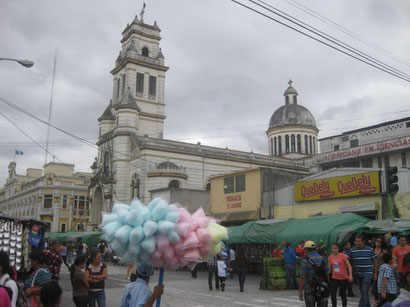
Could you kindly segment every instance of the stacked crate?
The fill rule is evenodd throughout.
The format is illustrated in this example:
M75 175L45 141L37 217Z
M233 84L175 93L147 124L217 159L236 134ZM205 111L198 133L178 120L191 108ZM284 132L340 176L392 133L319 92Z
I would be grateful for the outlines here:
M269 291L277 290L281 290L286 289L286 271L283 258L264 258L263 263L263 269L261 286L261 290L271 290ZM297 282L299 283L300 270L299 266L301 258L298 259L296 270Z

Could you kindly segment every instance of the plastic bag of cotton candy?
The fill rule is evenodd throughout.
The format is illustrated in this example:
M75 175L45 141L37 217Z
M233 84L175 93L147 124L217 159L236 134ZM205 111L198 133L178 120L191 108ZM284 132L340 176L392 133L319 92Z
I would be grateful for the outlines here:
M199 209L192 215L184 208L174 205L168 205L166 201L156 198L147 206L143 205L138 199L134 199L130 205L124 204L115 204L111 214L103 214L101 228L105 235L105 239L116 254L122 257L122 261L130 263L141 261L151 262L156 267L170 266L171 267L188 266L192 268L199 262L219 253L221 248L221 241L228 238L228 233L226 228L217 224L216 221L206 216L203 209Z

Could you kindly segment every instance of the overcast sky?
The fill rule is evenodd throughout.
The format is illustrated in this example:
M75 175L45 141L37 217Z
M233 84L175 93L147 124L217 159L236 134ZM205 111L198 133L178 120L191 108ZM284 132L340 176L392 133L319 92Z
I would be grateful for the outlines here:
M165 97L166 109L165 138L248 151L263 153L268 151L266 132L271 114L284 103L283 93L290 78L299 94L298 102L309 109L315 117L321 138L368 125L410 116L410 90L409 83L375 69L316 42L227 0L148 0L144 20L149 25L156 20L161 30L161 45L166 65L170 68L166 74ZM53 124L76 135L97 142L98 120L112 96L112 76L110 72L120 49L121 32L141 10L142 1L123 0L119 1L77 0L66 1L48 0L2 0L0 4L0 57L26 58L36 62L29 70L13 62L0 61L0 96L22 107L44 119L48 117L55 49L59 47L52 119ZM302 4L398 57L399 61L350 37L328 24L297 8L295 0L264 0L269 4L405 72L410 72L410 2L406 0L389 1L385 0L296 0ZM0 184L4 184L9 163L14 160L14 149L22 150L25 154L16 158L18 174L24 174L26 168L41 168L44 163L44 151L33 143L0 115ZM89 171L97 150L82 144L61 133L51 130L49 151L62 161L75 164L76 171ZM33 138L44 145L47 131L47 127L0 102L0 111L11 119Z

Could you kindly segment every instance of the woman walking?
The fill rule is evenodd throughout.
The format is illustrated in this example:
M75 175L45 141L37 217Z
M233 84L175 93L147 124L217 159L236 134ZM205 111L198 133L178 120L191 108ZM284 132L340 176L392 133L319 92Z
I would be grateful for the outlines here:
M240 291L240 292L244 292L244 284L247 272L248 262L243 248L239 248L236 254L235 266L235 270L237 273L239 281Z
M106 264L102 263L102 256L100 252L96 249L90 253L89 262L85 272L87 280L89 284L89 289L88 293L89 297L89 307L95 307L97 302L99 307L106 307L105 285L104 281L108 276Z
M348 284L348 282L352 282L352 268L348 259L346 255L339 252L339 246L336 242L331 245L332 254L331 254L328 259L329 273L331 277L330 280L330 287L331 295L332 307L337 307L337 291L340 286L340 294L342 302L342 307L347 307L346 291Z
M88 307L89 303L88 293L89 285L86 274L81 270L85 268L87 259L85 255L81 255L76 258L73 264L70 269L70 276L71 282L73 289L73 301L77 307Z

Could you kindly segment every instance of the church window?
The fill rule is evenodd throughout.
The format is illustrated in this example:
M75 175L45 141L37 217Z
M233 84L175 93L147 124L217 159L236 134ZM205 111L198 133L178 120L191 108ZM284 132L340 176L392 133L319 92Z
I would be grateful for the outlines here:
M235 192L234 191L234 177L232 176L230 177L228 177L224 178L224 193L226 194Z
M136 92L139 93L143 93L144 85L144 74L140 73L137 73L136 86Z
M116 97L118 98L120 94L120 79L117 79L117 86L116 95L117 93Z
M206 186L206 191L210 191L211 189L211 183L208 182Z
M179 188L180 186L180 182L177 180L171 180L168 186L170 188Z
M280 136L278 136L278 155L282 155L282 137Z
M289 135L286 135L285 138L285 153L289 153Z
M274 137L274 156L278 155L277 154L277 139L278 138Z
M243 175L239 175L235 176L235 192L244 192L246 189L245 178L245 174L241 174Z
M273 140L271 137L270 142L270 153L272 157L273 155Z
M299 133L297 136L297 152L300 153L301 153L301 136Z
M313 142L313 154L316 154L316 144L315 137L312 138Z
M288 105L289 103L289 96L286 96L285 99L285 104Z
M122 95L124 95L125 89L126 78L125 73L122 77Z
M144 56L148 57L149 55L149 51L147 47L143 47L142 50L142 56Z
M305 145L304 148L305 146L305 154L309 154L308 151L308 137L306 134L304 137L304 141Z
M295 94L293 97L293 103L296 104L297 104L297 97Z
M293 133L291 136L291 151L292 153L296 151L295 146L295 136Z
M311 156L313 152L312 149L312 136L309 136L309 150Z
M154 96L156 96L156 88L157 78L154 76L149 76L149 95Z

